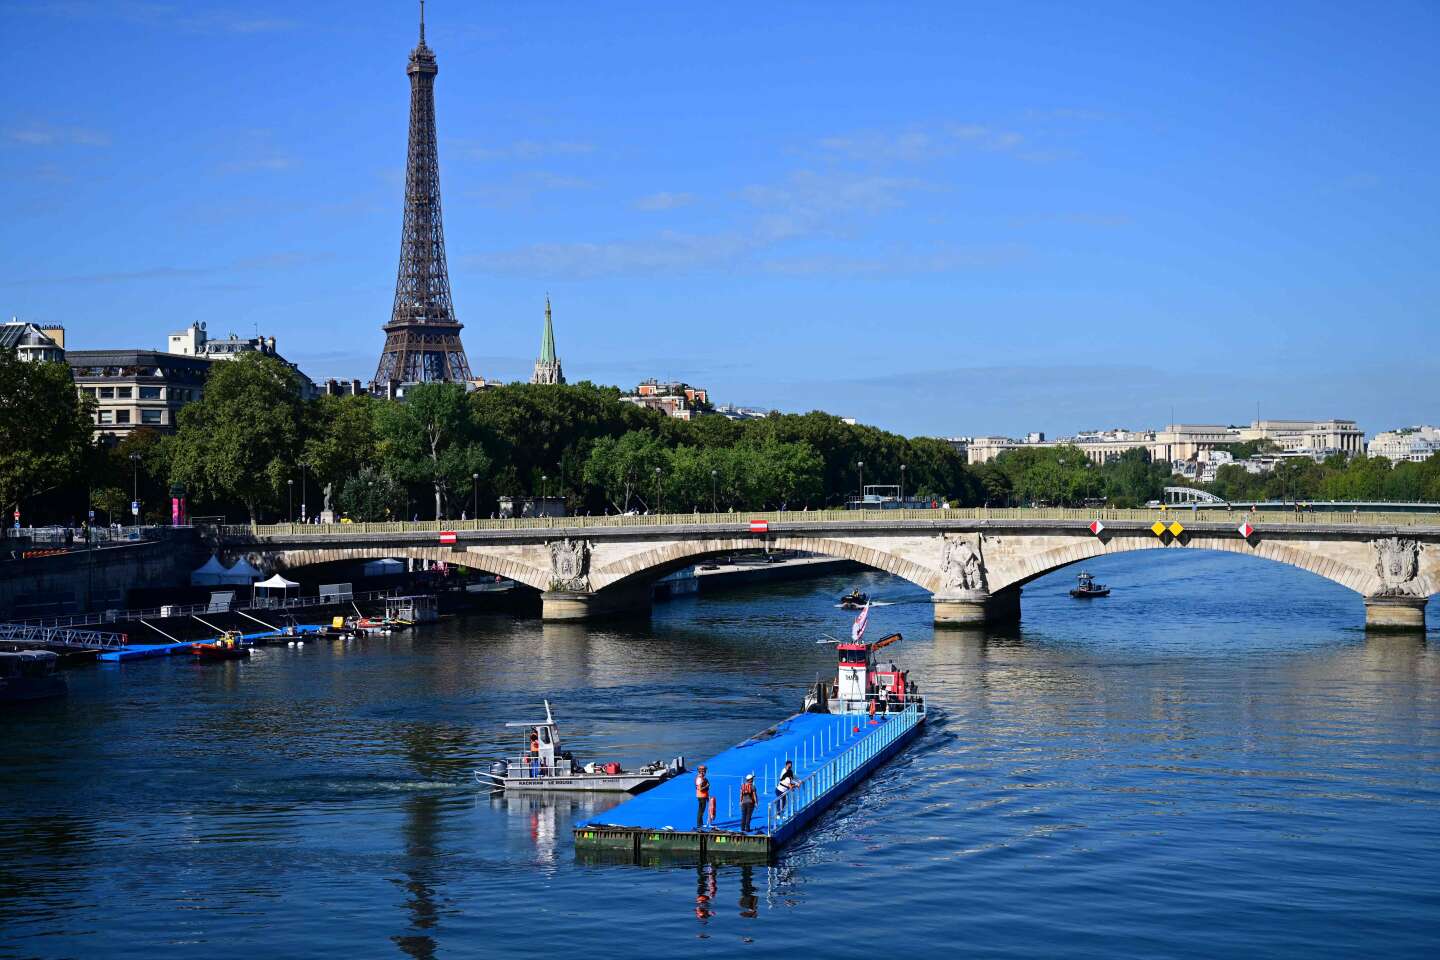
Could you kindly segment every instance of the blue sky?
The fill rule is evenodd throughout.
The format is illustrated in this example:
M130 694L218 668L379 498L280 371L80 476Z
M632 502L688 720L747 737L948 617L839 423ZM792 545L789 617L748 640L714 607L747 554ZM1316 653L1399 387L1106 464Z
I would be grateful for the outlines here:
M1440 6L1427 2L1159 5L1035 3L531 4L431 0L427 36L438 57L437 106L450 275L472 367L489 378L525 378L538 350L545 293L553 297L559 350L569 378L627 385L652 374L708 385L715 399L790 410L821 408L908 433L967 434L1193 422L1238 422L1263 416L1355 416L1368 431L1440 418L1439 228ZM311 376L372 376L394 293L415 5L407 2L0 2L6 73L0 100L0 311L67 326L71 347L162 347L165 334L200 318L215 332L266 333Z

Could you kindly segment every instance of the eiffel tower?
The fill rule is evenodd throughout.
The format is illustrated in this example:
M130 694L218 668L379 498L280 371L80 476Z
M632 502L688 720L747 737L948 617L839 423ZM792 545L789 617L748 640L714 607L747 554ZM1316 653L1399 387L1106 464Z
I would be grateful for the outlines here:
M397 281L391 319L383 328L387 337L371 388L373 393L388 394L393 386L432 382L463 383L473 379L460 337L462 326L455 318L449 283L442 220L433 86L438 69L434 53L425 43L424 0L420 0L419 44L410 52L407 70L411 91L404 218Z

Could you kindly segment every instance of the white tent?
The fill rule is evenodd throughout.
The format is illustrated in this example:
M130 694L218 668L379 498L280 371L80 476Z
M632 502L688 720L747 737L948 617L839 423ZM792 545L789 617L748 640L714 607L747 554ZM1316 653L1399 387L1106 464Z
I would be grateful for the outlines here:
M296 581L291 581L276 573L266 580L254 583L252 594L252 602L259 604L262 599L259 595L262 590L266 592L264 599L268 606L275 600L274 591L280 591L280 600L287 599L289 589L296 589L300 586Z
M190 579L192 586L213 586L233 582L227 579L230 572L218 559L217 555L212 553L211 557L199 568L192 572Z
M363 576L370 577L388 576L403 573L406 565L401 561L389 558L385 558L366 562L363 568Z

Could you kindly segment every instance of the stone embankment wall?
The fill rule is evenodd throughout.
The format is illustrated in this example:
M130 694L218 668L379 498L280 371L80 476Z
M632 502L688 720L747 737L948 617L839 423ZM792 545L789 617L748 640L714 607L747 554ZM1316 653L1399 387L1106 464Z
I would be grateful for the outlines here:
M0 560L0 621L53 616L97 610L126 608L130 591L139 588L189 587L189 573L203 562L207 552L193 531L176 529L160 540L102 546L92 549L78 548L69 553L14 560Z

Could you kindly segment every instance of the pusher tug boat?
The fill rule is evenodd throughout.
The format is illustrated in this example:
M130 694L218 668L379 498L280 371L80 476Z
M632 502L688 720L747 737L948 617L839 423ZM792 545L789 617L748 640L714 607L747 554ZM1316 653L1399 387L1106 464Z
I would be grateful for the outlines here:
M705 761L695 778L679 777L574 825L577 856L644 864L666 854L742 860L771 857L841 797L862 784L877 769L901 751L923 730L927 705L906 672L893 664L877 666L875 652L901 640L897 632L871 644L862 640L870 610L867 605L855 622L849 642L825 638L838 649L835 681L817 680L803 701L804 709ZM743 783L753 783L756 806L741 805Z
M525 728L527 752L515 758L493 762L489 771L474 771L475 781L501 790L614 792L633 793L648 789L684 771L684 757L678 757L668 762L656 761L633 771L625 771L617 762L577 764L569 752L562 749L559 731L547 699L544 703L547 718L542 722L508 722L506 728Z

